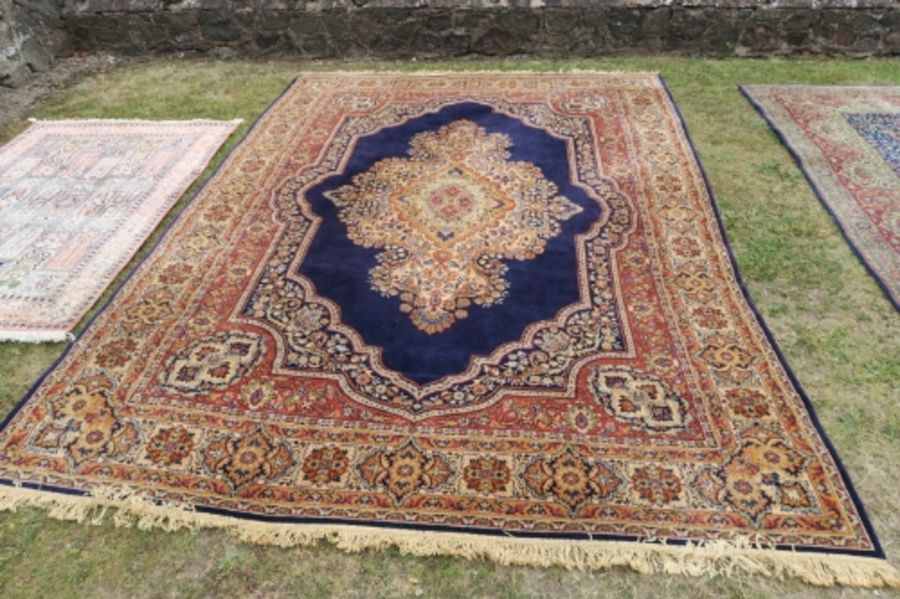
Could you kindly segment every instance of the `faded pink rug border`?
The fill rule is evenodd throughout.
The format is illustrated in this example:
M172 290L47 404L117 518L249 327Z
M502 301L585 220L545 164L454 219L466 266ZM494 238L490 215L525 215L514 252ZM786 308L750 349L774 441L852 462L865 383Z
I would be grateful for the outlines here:
M51 120L45 121L32 119L29 127L0 149L0 183L6 177L10 166L15 164L38 144L50 142L49 137L55 135L104 136L140 133L157 136L164 134L171 136L183 135L192 137L190 151L154 180L154 184L129 209L133 212L122 223L107 230L101 247L71 268L80 272L65 284L65 292L56 297L28 299L0 289L0 341L44 342L65 340L72 337L72 331L122 270L131 260L172 208L207 167L214 156L243 120L237 119L224 121L204 119L182 120L131 120L113 119ZM7 206L0 194L0 208L8 210L24 209L13 200ZM30 216L22 214L22 218L27 221Z

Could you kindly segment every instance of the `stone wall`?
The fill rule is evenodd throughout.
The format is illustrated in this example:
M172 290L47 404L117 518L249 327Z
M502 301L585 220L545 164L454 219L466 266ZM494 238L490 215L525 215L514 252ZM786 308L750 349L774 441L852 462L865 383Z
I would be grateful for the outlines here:
M393 58L477 55L529 55L553 57L660 52L718 56L757 56L811 54L864 56L900 54L900 8L895 0L476 0L66 0L66 27L80 49L114 51L131 54L174 51L250 55L287 53L319 58L375 56Z
M47 66L54 56L71 50L136 55L174 52L220 56L298 55L311 58L506 56L580 57L623 54L664 53L715 56L830 55L855 56L900 56L900 0L0 0L0 85L14 85Z
M18 86L25 82L33 73L45 70L49 67L55 56L66 53L68 46L66 34L62 26L62 14L63 0L0 0L0 86Z

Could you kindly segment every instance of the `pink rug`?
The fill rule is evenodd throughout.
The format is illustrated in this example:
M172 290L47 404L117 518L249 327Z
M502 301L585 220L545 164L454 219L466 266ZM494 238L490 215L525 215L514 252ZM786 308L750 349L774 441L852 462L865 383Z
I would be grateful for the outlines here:
M68 120L33 123L26 131L0 150L0 340L49 341L64 339L123 268L189 186L197 178L240 121L166 121Z

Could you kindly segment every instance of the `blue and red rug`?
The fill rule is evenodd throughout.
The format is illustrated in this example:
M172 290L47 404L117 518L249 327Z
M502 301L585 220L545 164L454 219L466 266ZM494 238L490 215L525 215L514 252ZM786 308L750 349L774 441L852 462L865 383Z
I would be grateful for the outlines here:
M4 423L0 437L1 502L49 506L64 517L87 518L98 505L120 507L119 518L149 525L223 527L250 541L290 544L329 539L348 549L392 545L413 553L486 557L505 563L598 567L624 564L643 570L705 574L737 571L796 576L817 584L897 585L858 499L797 384L741 289L706 182L675 107L659 77L647 74L489 74L454 75L324 74L301 77L268 111L83 335Z

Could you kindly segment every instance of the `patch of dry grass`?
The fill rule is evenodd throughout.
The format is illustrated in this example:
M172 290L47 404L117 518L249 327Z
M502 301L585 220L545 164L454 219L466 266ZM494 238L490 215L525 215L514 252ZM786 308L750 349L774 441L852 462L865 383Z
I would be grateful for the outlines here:
M761 61L634 58L571 62L533 61L339 65L325 64L176 61L160 60L133 65L81 81L36 111L41 118L83 117L148 118L254 118L299 70L332 68L407 69L659 70L664 74L680 106L716 192L742 273L756 302L817 409L824 426L848 468L892 562L900 567L900 490L895 483L900 477L900 319L851 251L782 146L737 91L736 84L757 82L900 83L900 61ZM621 569L605 572L569 572L557 569L511 568L449 558L413 558L386 551L345 555L327 546L286 550L245 545L217 532L165 533L58 523L33 510L0 516L0 586L8 596L152 596L156 597L289 596L593 597L689 596L694 597L830 597L871 594L862 591L813 589L793 581L784 582L748 576L704 579L638 574ZM0 344L0 410L8 410L63 346ZM0 133L6 139L23 126L20 122Z

